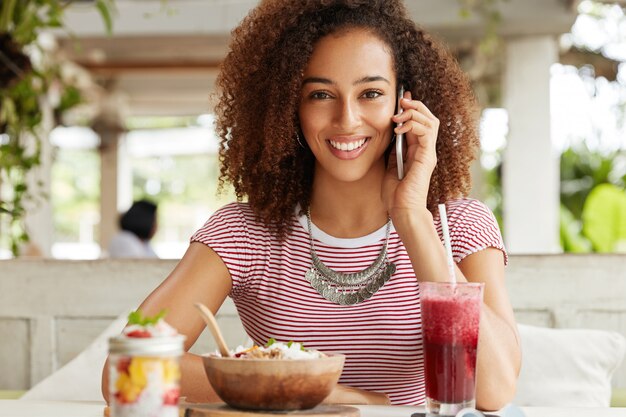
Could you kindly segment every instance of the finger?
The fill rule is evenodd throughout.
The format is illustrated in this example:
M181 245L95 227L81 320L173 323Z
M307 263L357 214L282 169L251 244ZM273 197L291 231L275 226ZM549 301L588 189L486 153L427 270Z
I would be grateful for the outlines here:
M431 119L438 120L428 108L424 103L418 100L412 100L405 97L400 102L401 107L405 110L411 109L416 110L424 114Z
M424 114L419 112L418 110L412 109L407 109L402 114L393 116L392 119L395 123L403 123L409 120L413 120L429 126L433 127L433 120Z
M415 121L416 120L410 120L402 125L395 128L394 131L397 135L404 133L412 133L418 136L437 136L437 131L431 127Z
M429 134L433 132L432 128L431 128L420 123L416 122L412 120L409 120L402 125L395 128L394 131L397 134L403 134L411 132L419 136L424 136Z
M417 101L418 109L421 112L425 114L430 118L437 121L438 122L439 121L438 119L423 102L419 101Z

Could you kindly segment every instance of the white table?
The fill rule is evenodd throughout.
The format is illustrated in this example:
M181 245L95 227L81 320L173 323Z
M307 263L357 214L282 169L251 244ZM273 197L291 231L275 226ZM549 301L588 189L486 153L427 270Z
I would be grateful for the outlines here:
M0 400L0 417L103 417L104 402L38 401L16 400ZM555 407L522 407L527 417L626 417L626 408L577 408ZM361 412L361 417L408 417L415 412L424 411L423 407L385 406L357 406Z

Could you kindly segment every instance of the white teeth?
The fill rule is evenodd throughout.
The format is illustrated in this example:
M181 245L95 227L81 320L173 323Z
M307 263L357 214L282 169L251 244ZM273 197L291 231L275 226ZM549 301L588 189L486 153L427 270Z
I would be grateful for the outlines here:
M341 142L329 141L331 145L332 146L337 149L343 151L351 151L355 149L360 148L366 141L366 139L362 139L357 141L348 143Z

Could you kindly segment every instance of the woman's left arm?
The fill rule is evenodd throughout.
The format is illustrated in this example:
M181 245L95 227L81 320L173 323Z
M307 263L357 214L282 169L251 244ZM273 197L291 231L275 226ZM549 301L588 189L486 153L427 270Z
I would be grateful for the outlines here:
M394 123L404 123L395 129L396 134L405 133L408 144L406 174L403 180L397 180L395 158L391 158L383 186L382 195L395 228L407 251L416 275L420 281L448 281L447 259L446 254L433 222L433 217L426 207L430 179L436 163L436 145L439 121L422 102L411 99L411 95L408 91L401 102L404 112L393 117ZM504 254L496 248L487 248L466 256L456 267L457 281L485 282L484 302L481 316L478 357L476 400L479 409L494 410L501 408L514 397L521 360L520 346L512 308L504 284Z
M477 407L484 410L498 410L514 398L521 361L521 354L518 335L513 312L504 283L504 254L497 248L486 248L465 257L455 268L457 282L485 282L484 300L481 315L477 364L476 397ZM432 215L425 209L410 216L400 216L393 219L396 228L410 257L414 271L421 281L449 281L445 251L434 226Z
M504 279L504 265L503 254L499 249L488 248L467 256L458 265L457 276L461 275L470 282L485 282L483 307L481 313L476 382L476 396L477 408L485 410L495 410L499 409L512 400L515 394L517 379L521 364L521 354L518 334L513 312L505 286Z

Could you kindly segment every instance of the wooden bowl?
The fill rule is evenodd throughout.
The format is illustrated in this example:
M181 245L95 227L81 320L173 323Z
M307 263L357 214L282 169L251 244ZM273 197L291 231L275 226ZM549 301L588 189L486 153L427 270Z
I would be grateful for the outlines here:
M203 356L204 369L213 388L223 401L234 408L254 410L296 410L313 408L324 400L335 387L342 372L345 356L341 354L328 354L327 357L316 359L250 359Z

